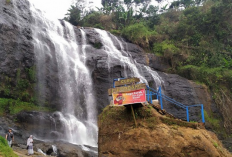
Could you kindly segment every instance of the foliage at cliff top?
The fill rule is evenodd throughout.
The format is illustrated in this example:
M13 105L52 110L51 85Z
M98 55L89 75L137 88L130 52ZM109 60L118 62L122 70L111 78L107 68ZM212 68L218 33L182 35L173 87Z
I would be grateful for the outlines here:
M104 7L96 11L85 12L78 5L72 6L67 15L66 20L75 25L93 27L107 30L114 34L122 36L131 42L141 46L146 51L168 60L171 68L165 72L176 73L184 77L207 85L212 92L215 101L218 107L223 106L232 102L232 29L232 2L229 0L181 0L173 2L168 10L167 6L162 8L163 13L158 15L158 7L148 5L147 1L141 2L137 10L132 9L132 5L131 1L120 3L116 0L110 1L110 3L103 3ZM230 115L225 115L224 120L231 123ZM227 131L231 132L231 128L227 128Z
M17 155L13 153L13 151L8 145L6 140L1 135L0 137L0 156L5 157L17 157Z
M98 11L91 11L87 13L83 13L83 10L77 5L72 7L67 14L66 20L75 25L101 28L110 31L115 34L120 35L132 42L141 46L147 51L168 59L171 67L172 68L167 71L177 73L185 77L202 82L209 86L211 88L218 88L220 84L226 84L230 92L232 92L232 59L232 37L231 33L232 29L232 2L227 0L192 0L184 1L182 0L173 2L169 9L163 8L166 11L162 14L157 14L157 7L148 4L147 1L141 1L142 7L141 6L136 10L132 9L132 1L125 1L119 4L117 0L113 1L108 0L110 3L106 5ZM179 7L186 8L180 11ZM198 5L202 3L204 5Z

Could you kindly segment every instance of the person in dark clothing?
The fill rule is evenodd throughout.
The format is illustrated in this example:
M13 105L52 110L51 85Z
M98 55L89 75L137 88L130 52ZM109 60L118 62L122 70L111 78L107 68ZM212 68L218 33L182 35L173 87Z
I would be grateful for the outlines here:
M12 130L13 129L9 129L9 130L6 135L6 139L8 143L9 147L13 146L12 145L12 141L14 141L14 136Z

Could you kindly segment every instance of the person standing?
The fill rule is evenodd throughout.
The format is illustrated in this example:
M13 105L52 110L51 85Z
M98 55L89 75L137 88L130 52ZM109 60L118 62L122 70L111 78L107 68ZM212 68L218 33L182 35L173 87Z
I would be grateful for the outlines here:
M33 150L33 138L31 134L30 136L27 140L27 141L28 155L32 155L34 153Z
M9 147L12 147L12 141L14 141L14 136L12 130L13 129L9 129L9 130L6 135L6 137L5 137L8 143Z

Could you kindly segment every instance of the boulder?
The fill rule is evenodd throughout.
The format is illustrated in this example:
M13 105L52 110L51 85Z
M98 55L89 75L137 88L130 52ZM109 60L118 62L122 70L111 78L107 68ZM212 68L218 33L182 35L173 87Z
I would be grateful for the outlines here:
M45 154L49 155L53 155L59 157L97 157L97 153L96 148L88 146L83 146L72 144L65 142L61 141L45 142L39 141L35 141L34 148L36 150L41 149Z

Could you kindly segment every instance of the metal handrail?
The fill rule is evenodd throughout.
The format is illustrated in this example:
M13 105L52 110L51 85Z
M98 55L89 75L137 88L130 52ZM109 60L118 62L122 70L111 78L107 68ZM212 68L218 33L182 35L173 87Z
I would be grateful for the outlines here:
M187 120L189 123L189 108L194 107L201 107L202 122L205 123L204 115L204 111L203 104L199 104L191 105L188 106L176 101L176 100L173 99L163 94L162 95L161 88L160 86L157 92L155 89L151 88L148 86L146 86L146 92L147 90L146 95L147 101L151 103L152 105L152 96L157 96L157 98L160 104L162 111L163 109L163 102L162 104L163 99L172 103L186 110ZM113 82L113 88L115 88L115 81L117 81L121 79L126 79L124 78L117 78L119 79L114 79Z
M151 88L148 86L147 87L147 101L151 103L152 105L152 95L156 95L161 107L162 110L163 108L162 99L166 100L186 110L187 118L188 123L189 121L189 108L192 107L201 107L202 121L204 124L205 122L204 115L204 111L203 104L199 104L191 105L188 106L176 101L176 100L173 99L161 93L161 88L160 86L157 92L155 89Z

